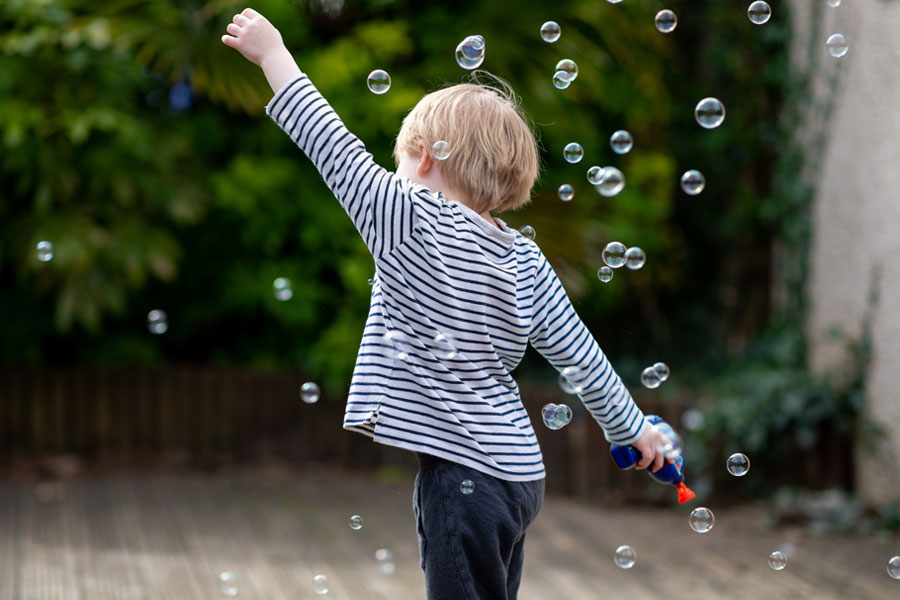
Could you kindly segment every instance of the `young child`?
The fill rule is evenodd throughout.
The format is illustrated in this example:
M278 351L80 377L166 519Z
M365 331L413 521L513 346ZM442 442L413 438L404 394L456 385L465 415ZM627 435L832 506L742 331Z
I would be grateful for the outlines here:
M452 86L426 95L404 120L395 148L396 173L380 168L292 59L276 28L250 8L235 16L222 41L262 68L275 94L265 110L311 159L352 220L375 259L376 272L371 305L351 383L343 427L366 434L381 442L416 452L420 460L413 501L428 599L515 599L521 579L525 531L542 506L544 471L540 449L511 372L519 364L529 342L559 370L577 365L584 385L580 397L611 443L634 444L643 456L638 468L663 466L662 435L649 425L575 311L551 267L536 245L490 214L527 204L539 167L537 143L510 91L470 84ZM437 161L431 149L437 140L450 143L450 157Z

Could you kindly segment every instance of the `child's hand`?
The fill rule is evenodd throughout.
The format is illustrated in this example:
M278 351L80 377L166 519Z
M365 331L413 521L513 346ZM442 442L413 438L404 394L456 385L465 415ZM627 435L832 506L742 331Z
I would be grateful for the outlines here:
M671 464L674 462L674 458L666 458L663 449L670 440L664 435L655 427L648 427L645 433L632 445L641 453L642 457L634 468L638 470L645 469L653 462L652 472L656 472L663 467L664 462Z
M221 40L224 44L237 50L246 58L258 66L263 67L263 60L268 56L279 55L285 48L280 32L263 16L251 8L247 8L233 17L233 22L228 25L226 29L230 35L223 35Z

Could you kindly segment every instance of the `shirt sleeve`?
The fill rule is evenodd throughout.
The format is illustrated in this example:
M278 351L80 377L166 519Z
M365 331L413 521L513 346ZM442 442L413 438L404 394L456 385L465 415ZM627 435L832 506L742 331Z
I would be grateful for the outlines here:
M569 367L578 367L578 372L569 380L577 385L578 395L587 409L604 431L606 439L612 443L626 445L634 442L643 434L646 426L644 416L588 329L577 314L556 274L544 256L540 255L534 288L532 321L529 337L532 346L539 352L560 372Z
M413 184L376 164L360 139L350 132L330 105L304 73L283 86L266 106L266 112L290 137L311 160L322 176L326 184L346 211L374 258L380 258L404 242L415 227L416 217L412 196L422 196L413 192Z

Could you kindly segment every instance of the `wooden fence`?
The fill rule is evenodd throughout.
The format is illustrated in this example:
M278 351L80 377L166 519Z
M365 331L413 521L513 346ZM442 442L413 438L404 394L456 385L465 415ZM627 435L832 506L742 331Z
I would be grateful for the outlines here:
M203 368L166 368L156 369L0 371L0 463L17 459L31 460L50 455L75 455L89 462L123 458L143 462L175 457L192 466L214 465L233 461L286 460L298 465L326 464L350 468L370 468L396 464L415 467L415 459L410 453L373 443L367 436L342 431L343 399L324 397L314 405L303 404L298 395L303 378L297 373L261 373ZM611 460L602 431L582 408L553 385L521 385L523 402L534 423L541 423L540 408L548 402L567 402L576 410L573 422L559 432L535 426L548 470L547 492L608 501L663 498L668 490L660 486L647 486L645 474L619 471ZM658 414L671 423L679 424L682 407L675 403L658 404L643 398L640 403L645 412ZM816 458L817 447L806 457L795 458L803 478L822 483L822 461ZM832 436L825 445L833 461L850 455L849 440ZM843 477L835 485L850 485Z

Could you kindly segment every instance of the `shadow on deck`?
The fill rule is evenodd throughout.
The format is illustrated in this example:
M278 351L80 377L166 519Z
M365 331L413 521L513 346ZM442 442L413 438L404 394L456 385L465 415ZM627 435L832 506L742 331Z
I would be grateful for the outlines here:
M204 600L224 597L218 575L223 571L234 572L238 598L268 600L316 598L312 579L319 573L328 577L329 598L419 600L424 597L411 505L412 480L390 485L361 474L256 472L214 476L153 474L82 477L54 485L18 480L0 481L0 599L27 600ZM716 511L716 528L703 536L688 529L686 509L612 509L548 497L542 512L529 531L521 599L746 599L883 599L900 595L900 583L885 573L886 560L900 549L868 538L815 538L800 531L771 532L760 529L761 510L748 507ZM767 566L768 553L789 542L794 547L786 569L777 573ZM638 556L634 569L620 570L612 561L616 546L630 544ZM381 547L391 549L397 569L391 574L382 573L373 553ZM347 524L352 513L364 516L364 528L354 532Z

